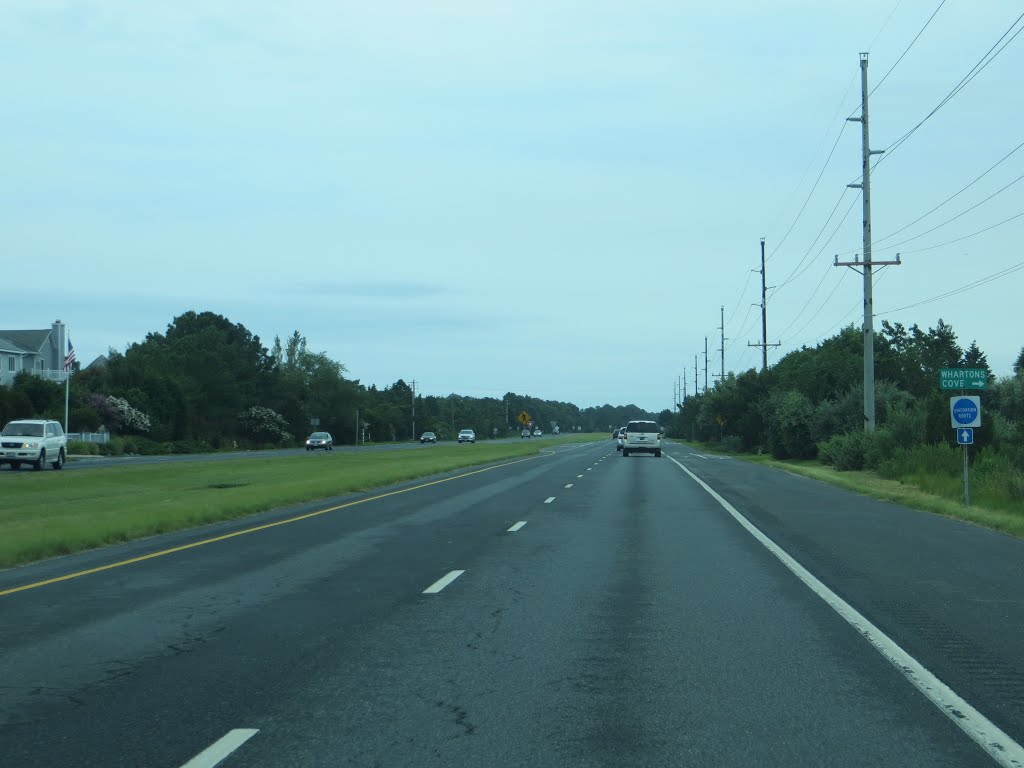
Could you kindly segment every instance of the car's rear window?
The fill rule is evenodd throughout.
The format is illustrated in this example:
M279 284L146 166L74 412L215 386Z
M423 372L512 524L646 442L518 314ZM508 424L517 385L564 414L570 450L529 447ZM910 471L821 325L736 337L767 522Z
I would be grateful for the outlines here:
M634 422L630 422L626 428L627 432L658 433L662 430L657 423L648 421L638 421Z

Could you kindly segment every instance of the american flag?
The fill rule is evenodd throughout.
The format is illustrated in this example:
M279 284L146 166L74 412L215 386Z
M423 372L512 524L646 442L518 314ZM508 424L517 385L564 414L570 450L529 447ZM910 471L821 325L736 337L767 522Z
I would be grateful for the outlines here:
M76 360L76 355L72 344L70 338L68 338L68 351L64 363L64 370L69 371Z

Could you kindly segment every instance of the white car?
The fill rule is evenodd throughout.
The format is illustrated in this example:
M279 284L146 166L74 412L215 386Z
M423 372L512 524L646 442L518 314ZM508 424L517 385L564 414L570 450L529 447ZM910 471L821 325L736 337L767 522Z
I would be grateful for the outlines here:
M65 462L67 446L67 439L60 422L47 420L19 420L8 423L0 434L0 465L8 463L12 470L18 470L23 463L32 465L35 470L41 470L48 461L55 470L61 470Z
M461 445L461 443L466 442L475 443L476 438L475 433L472 429L464 429L459 432L458 437L458 441Z
M661 457L662 428L655 422L638 420L628 422L623 440L622 451L622 456L627 457L632 453L653 453L655 457Z

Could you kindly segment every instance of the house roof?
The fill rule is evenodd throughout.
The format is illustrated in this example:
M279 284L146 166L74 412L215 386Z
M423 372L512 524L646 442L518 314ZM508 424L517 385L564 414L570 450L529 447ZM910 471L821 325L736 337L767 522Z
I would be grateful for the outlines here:
M103 368L108 364L109 360L106 355L101 354L90 363L86 368Z
M45 329L43 330L0 330L0 338L13 343L16 347L16 351L38 353L43 347L46 341L52 333L52 329Z
M0 351L5 352L17 352L22 353L26 351L13 341L0 334Z

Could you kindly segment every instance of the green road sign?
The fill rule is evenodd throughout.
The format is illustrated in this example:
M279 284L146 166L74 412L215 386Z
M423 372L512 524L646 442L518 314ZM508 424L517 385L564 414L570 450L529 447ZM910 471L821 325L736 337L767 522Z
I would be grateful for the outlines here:
M942 368L940 374L940 390L982 390L987 389L988 373L986 369L968 368Z

